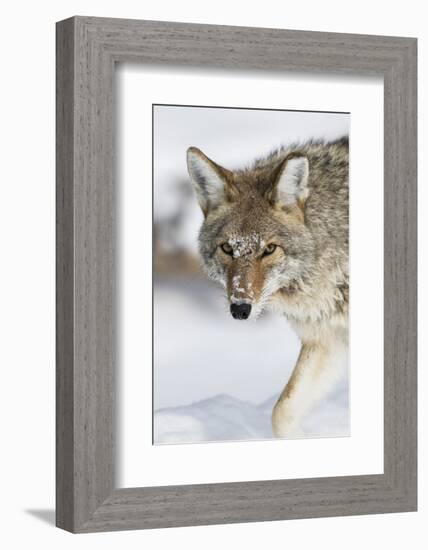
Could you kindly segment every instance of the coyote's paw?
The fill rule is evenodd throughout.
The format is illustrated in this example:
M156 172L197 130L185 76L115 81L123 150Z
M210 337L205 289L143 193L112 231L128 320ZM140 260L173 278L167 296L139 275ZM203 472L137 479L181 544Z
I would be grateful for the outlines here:
M272 430L275 437L278 438L295 439L304 437L305 434L301 427L296 417L291 414L286 401L278 401L275 406L272 413Z

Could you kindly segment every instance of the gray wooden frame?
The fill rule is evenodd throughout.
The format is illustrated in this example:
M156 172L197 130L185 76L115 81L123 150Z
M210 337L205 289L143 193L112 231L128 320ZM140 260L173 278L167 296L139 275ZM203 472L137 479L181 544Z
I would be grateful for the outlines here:
M416 275L416 39L410 38L341 34L99 18L75 17L57 23L57 449L57 526L73 532L83 532L288 519L417 510ZM113 103L115 62L157 63L265 71L302 71L381 75L384 79L384 142L385 220L384 407L384 474L378 475L138 488L114 488L115 435L114 431L115 297L115 208Z

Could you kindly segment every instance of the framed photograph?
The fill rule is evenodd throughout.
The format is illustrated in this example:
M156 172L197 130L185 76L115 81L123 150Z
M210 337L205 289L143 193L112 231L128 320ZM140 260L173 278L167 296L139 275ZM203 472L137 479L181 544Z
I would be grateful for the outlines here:
M416 327L416 39L130 20L75 17L57 23L57 525L71 533L412 511L417 508Z

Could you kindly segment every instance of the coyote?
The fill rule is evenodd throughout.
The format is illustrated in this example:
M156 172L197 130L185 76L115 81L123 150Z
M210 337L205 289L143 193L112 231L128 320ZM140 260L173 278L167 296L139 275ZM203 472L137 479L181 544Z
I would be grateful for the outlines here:
M257 160L248 168L231 171L217 164L194 146L187 150L188 172L204 217L199 236L199 250L208 276L226 287L232 317L241 320L258 317L264 309L269 308L285 315L301 340L301 348L296 365L272 412L272 429L276 437L298 437L302 435L302 420L315 404L322 400L340 377L347 362L349 282L348 257L348 170L349 145L347 136L332 142L315 141L280 148L266 157Z

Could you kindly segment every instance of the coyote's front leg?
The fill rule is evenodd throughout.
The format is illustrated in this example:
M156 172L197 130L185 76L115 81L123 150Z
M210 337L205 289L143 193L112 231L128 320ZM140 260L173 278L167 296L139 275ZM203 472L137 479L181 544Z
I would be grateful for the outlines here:
M303 436L300 423L304 417L316 403L326 395L340 377L346 362L347 347L340 339L333 338L323 342L303 342L301 350L295 367L287 384L274 407L272 415L272 426L274 435L280 438Z

